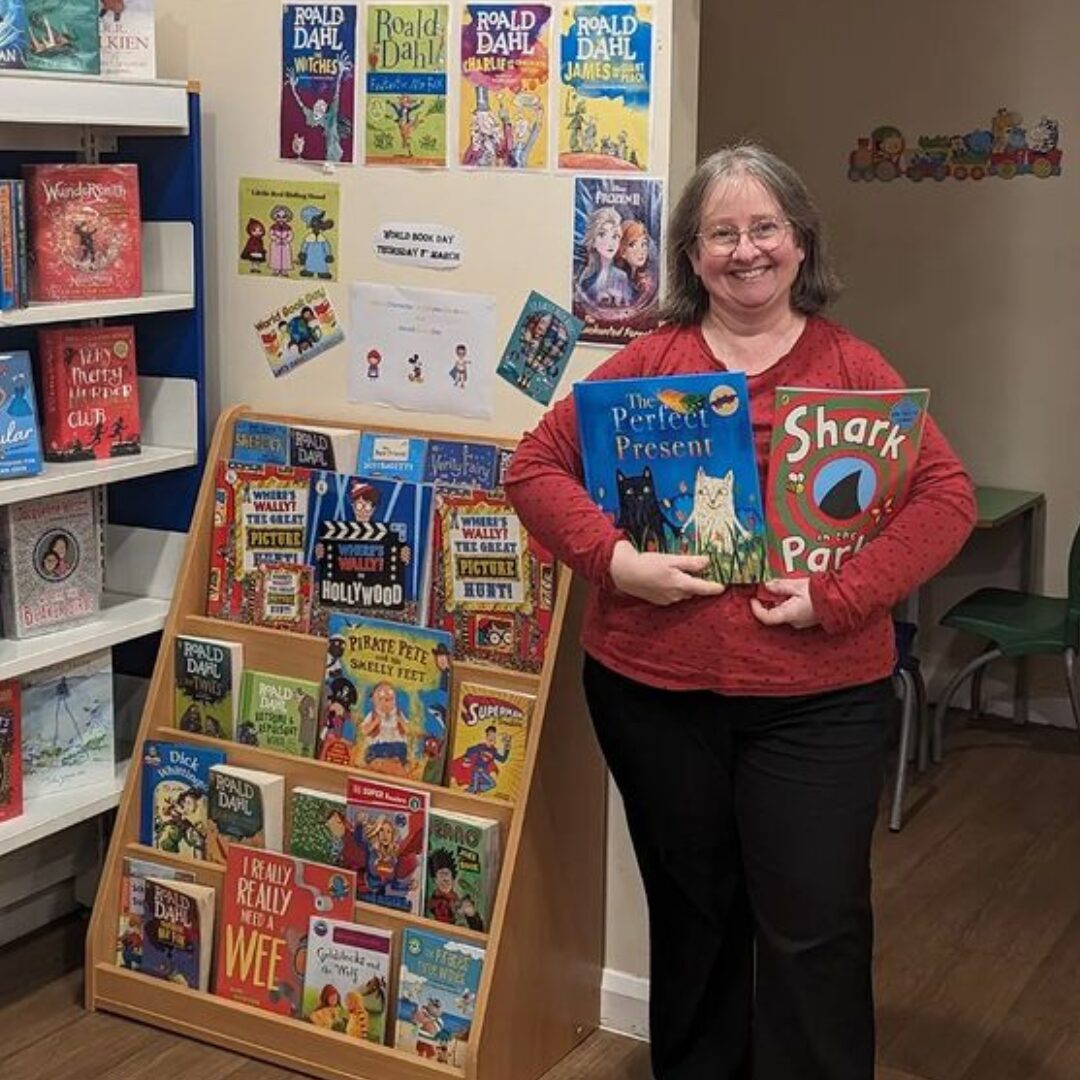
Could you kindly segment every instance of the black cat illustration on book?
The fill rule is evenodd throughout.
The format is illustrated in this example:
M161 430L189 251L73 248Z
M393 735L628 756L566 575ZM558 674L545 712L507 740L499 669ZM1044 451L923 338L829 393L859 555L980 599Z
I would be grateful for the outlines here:
M656 494L651 470L647 465L641 475L626 475L620 470L616 470L618 505L617 527L625 531L639 551L670 551L679 532L665 516Z

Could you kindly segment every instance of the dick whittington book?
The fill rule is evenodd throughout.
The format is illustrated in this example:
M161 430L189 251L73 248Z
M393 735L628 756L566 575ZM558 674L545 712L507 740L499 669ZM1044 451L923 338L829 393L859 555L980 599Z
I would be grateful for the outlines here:
M752 583L761 580L764 570L764 524L745 376L735 371L703 374L580 382L574 388L586 488L592 498L641 551L704 555L710 559L708 578L725 583Z
M801 576L835 569L877 535L902 504L919 451L929 398L928 389L865 391L841 389L801 389L777 388L770 458L767 506L769 571L777 577Z

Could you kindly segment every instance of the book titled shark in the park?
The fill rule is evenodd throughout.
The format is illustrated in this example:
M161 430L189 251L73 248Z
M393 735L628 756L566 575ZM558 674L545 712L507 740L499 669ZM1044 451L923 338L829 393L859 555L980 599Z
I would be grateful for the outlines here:
M280 157L289 160L336 164L354 161L356 29L358 4L354 3L285 3L282 8L282 54L280 128Z
M586 381L573 387L588 494L640 551L707 555L711 562L706 577L725 584L760 582L764 573L764 522L745 376L735 371L703 374Z
M767 497L768 565L772 576L789 577L834 570L874 538L887 524L903 503L919 451L929 399L928 389L868 391L841 389L799 389L777 388L769 468L769 489Z

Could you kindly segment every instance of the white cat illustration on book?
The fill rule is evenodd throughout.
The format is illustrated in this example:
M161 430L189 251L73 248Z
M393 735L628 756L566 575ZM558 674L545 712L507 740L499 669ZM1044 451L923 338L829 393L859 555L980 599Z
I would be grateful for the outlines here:
M683 528L684 534L694 525L694 550L696 554L706 554L712 549L724 553L731 553L735 551L740 541L746 541L752 535L738 519L734 498L734 475L731 469L722 477L709 476L700 466L695 474L693 509Z

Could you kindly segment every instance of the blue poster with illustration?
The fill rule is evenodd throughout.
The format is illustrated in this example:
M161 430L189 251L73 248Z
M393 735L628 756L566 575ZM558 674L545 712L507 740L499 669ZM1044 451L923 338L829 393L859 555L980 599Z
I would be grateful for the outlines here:
M498 375L541 404L549 404L557 385L565 370L584 325L583 321L536 291L531 291L505 347L496 371Z

